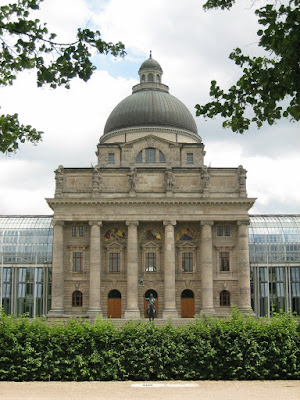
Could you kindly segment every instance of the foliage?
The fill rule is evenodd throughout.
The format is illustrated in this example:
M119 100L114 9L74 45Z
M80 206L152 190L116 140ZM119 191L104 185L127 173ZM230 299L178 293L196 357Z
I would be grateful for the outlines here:
M61 85L70 88L70 80L77 77L87 82L96 68L91 60L92 52L124 57L125 53L124 46L121 42L114 44L103 41L99 31L93 31L89 29L78 29L76 39L71 43L60 43L55 40L56 34L49 32L45 23L33 18L30 14L39 9L40 3L44 0L16 0L16 2L0 7L0 86L12 85L16 78L18 73L25 70L36 69L37 73L37 83L39 87L49 83L51 89ZM0 116L0 152L13 152L26 140L35 143L40 142L42 133L29 126L21 125L18 120L18 114Z
M54 381L161 380L179 379L184 380L257 380L300 379L300 318L283 314L275 314L272 319L257 319L253 317L245 317L236 312L229 320L219 320L215 318L204 317L187 326L176 328L170 323L162 327L156 327L153 323L131 322L117 329L110 321L97 320L94 324L70 319L66 325L58 324L51 326L44 320L29 320L26 316L19 318L3 315L0 319L0 381Z
M299 121L300 115L300 0L290 0L286 5L275 2L255 10L261 28L257 32L259 39L259 46L269 53L269 57L250 57L242 53L241 49L237 48L228 57L243 69L243 74L240 78L227 92L221 89L215 80L211 82L210 95L214 100L204 105L196 104L196 115L212 118L219 114L224 118L223 127L230 127L232 131L241 133L249 129L250 123L255 123L259 129L265 121L271 125L283 117ZM236 0L208 0L204 6L206 10L212 8L230 9ZM253 112L253 117L247 116L250 108Z

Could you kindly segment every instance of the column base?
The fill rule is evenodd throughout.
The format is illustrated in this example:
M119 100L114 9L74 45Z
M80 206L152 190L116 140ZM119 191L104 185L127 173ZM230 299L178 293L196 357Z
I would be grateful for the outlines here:
M163 319L178 318L178 311L175 309L167 309L163 310Z
M103 313L101 309L91 309L87 311L87 313L89 317L90 320L95 320L97 317L102 318L103 318Z
M250 308L248 307L238 307L238 311L243 315L250 315L254 316L255 314L251 307Z
M125 319L130 319L128 320L135 319L139 319L140 317L140 312L137 308L136 310L125 310L125 314L124 315Z
M212 307L208 307L210 308L204 308L200 310L200 315L204 315L202 314L209 315L215 315L216 313L214 308Z
M50 310L47 315L47 316L54 317L59 316L57 317L64 316L65 314L64 309L62 308L52 308L54 309L50 309Z

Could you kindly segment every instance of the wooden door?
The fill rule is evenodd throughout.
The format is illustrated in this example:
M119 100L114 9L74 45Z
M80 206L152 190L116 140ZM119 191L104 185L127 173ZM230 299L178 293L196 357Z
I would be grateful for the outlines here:
M121 298L108 298L108 318L121 318Z
M194 318L195 309L194 298L181 298L181 318Z

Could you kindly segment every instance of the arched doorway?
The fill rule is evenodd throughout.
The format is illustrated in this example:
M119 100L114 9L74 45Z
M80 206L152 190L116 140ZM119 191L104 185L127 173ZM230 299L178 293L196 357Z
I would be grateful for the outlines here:
M194 318L195 310L194 294L192 290L188 289L187 289L183 291L181 295L181 318Z
M155 304L156 312L157 312L156 316L157 318L158 312L158 296L156 291L152 289L148 289L150 290L147 290L144 296L144 298L149 298L150 294L152 293L156 301ZM148 318L147 311L148 305L148 301L146 300L144 300L144 314L145 318Z
M108 301L107 314L108 318L121 318L121 293L117 290L111 290L108 295Z

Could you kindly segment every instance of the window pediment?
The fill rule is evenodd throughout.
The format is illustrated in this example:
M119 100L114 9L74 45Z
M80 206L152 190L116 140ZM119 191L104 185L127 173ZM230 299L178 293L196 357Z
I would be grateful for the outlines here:
M151 241L141 245L141 248L144 250L149 250L153 249L158 250L162 247L160 245L154 242Z
M107 244L105 244L105 248L109 251L113 250L117 250L122 251L126 247L125 244L120 244L119 242L115 241Z
M183 243L178 243L177 242L176 247L182 250L193 250L197 248L197 244L189 242L181 242Z

